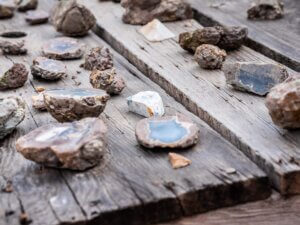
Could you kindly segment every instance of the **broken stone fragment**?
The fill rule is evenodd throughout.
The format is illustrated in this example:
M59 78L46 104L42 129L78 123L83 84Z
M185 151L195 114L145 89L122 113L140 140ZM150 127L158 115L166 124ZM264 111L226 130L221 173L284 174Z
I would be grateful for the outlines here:
M139 143L143 146L149 148L185 148L193 145L198 142L199 132L197 125L193 123L190 119L181 114L176 114L178 115L172 116L159 117L147 118L142 120L137 123L136 128L136 137Z
M169 160L174 170L175 169L176 169L188 166L191 164L191 160L190 160L187 158L181 155L176 153L171 153L171 152L168 154Z
M48 90L44 92L44 100L46 107L48 111L57 121L62 122L68 122L88 117L98 117L104 110L107 102L109 98L109 96L105 91L96 89L81 89L77 88L75 89L58 89Z
M47 110L44 102L44 97L43 93L39 93L38 95L32 96L32 104L33 108L34 108L41 111Z
M58 38L56 38L51 40L44 44L42 48L42 54L46 57L53 59L61 60L68 59L77 59L82 57L84 53L85 49L85 45L81 43L77 40L72 38L62 37Z
M259 95L264 96L269 92L271 88L287 79L288 75L287 70L283 67L279 65L267 63L247 62L237 62L235 63L230 63L224 64L222 69L225 75L227 84L230 84L234 88L238 90L250 92Z
M253 20L273 20L278 19L283 17L284 11L284 5L282 1L280 0L256 0L249 10L247 11L248 15L248 19Z
M66 67L61 61L54 60L43 57L37 57L34 61L33 59L33 64L31 67L31 72L34 77L41 78L48 80L55 80L59 79L64 76L67 76Z
M16 0L18 7L18 11L23 12L30 10L35 10L37 8L38 4L38 0Z
M189 4L182 0L121 0L121 4L126 10L122 18L124 23L126 23L138 25L138 24L142 25L146 24L154 19L158 19L162 22L169 22L179 20L189 19L193 17L193 13L192 9Z
M104 71L98 70L93 70L90 76L90 82L94 88L105 90L110 94L120 94L125 87L126 86L124 81L123 78L117 75L116 72L115 68L111 68L113 69L103 70Z
M25 103L18 97L11 96L9 97L1 97L0 100L0 139L2 139L13 131L17 126L19 124L22 122L25 116Z
M136 94L132 96L127 98L127 103L130 111L145 117L159 116L163 116L165 112L163 102L161 97L157 92L149 91L144 91Z
M208 69L219 69L221 68L223 63L225 60L227 55L225 51L223 50L222 50L216 46L208 44L203 44L196 49L195 56L194 54L195 59L200 66L201 68Z
M42 10L35 10L33 11L28 11L26 14L25 20L31 25L34 25L46 23L48 22L49 14L46 12Z
M17 88L23 86L26 82L27 81L29 72L28 71L25 66L25 65L18 63L16 63L7 71L2 75L4 76L0 76L0 90L7 89L12 89Z
M25 42L24 40L22 41L15 42L0 40L0 49L4 55L22 55L27 54L27 49L23 46L25 46Z
M96 24L96 20L93 14L84 5L78 4L76 0L63 0L58 2L56 7L53 12L51 17L51 21L54 26L58 32L62 32L64 35L71 36L82 36L86 35L91 28Z
M175 36L165 25L158 20L156 19L153 20L141 28L139 31L148 41L154 42L158 42L172 38L176 37Z
M241 47L245 41L248 35L248 29L245 27L235 26L223 27L217 26L219 27L215 27L220 31L221 37L221 38L217 45L219 47L228 51L231 50L235 50Z
M85 170L95 166L101 162L106 152L106 143L105 136L107 132L107 127L101 119L97 118L86 118L82 120L70 123L55 123L42 126L34 130L17 140L16 144L16 148L25 158L46 166L76 170Z
M295 79L290 81L279 84L272 88L266 99L266 105L269 111L270 116L275 124L283 128L290 129L295 129L300 128L300 79Z
M0 19L4 19L13 17L16 6L15 2L13 1L15 0L0 0Z
M100 70L104 70L109 69L113 67L113 56L109 49L105 47L95 47L97 48L92 48L88 54L86 54L85 58L85 62L81 66L87 70L91 70L95 69Z

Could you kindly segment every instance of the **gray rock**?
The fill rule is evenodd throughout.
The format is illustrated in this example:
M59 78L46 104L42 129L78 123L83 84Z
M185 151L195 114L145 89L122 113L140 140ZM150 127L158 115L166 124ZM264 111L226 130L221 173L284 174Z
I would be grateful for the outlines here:
M145 147L150 148L185 148L193 145L198 142L199 134L199 130L196 124L195 124L188 118L181 114L174 115L176 116L155 117L144 119L138 122L136 126L136 137L138 142Z
M248 16L248 19L253 20L273 20L278 19L283 17L284 13L284 5L282 1L280 0L256 0L252 6L251 7L247 12Z
M113 56L109 49L105 47L95 47L97 48L92 48L88 54L86 54L85 58L85 62L81 66L87 70L91 70L95 69L100 70L104 70L109 69L113 67Z
M23 64L16 63L7 71L0 77L0 90L6 89L10 89L17 88L23 86L26 82L27 81L29 72Z
M250 92L259 95L264 96L269 92L271 88L287 79L288 75L287 70L283 67L279 65L266 63L248 62L237 62L235 63L228 63L224 64L222 69L225 75L227 84L230 84L234 88L238 90Z
M55 80L59 79L64 76L67 76L66 67L61 61L50 59L43 57L38 57L33 61L33 65L31 67L31 72L34 77L41 78L48 80Z
M19 124L22 122L25 116L25 104L19 97L15 97L11 96L9 97L1 97L0 100L0 139L2 139L13 131L17 126Z
M34 25L46 23L48 22L49 14L46 12L42 10L31 10L26 13L25 19L30 25Z
M16 0L18 7L18 11L23 12L30 10L35 10L37 8L38 4L38 0Z
M27 54L27 49L23 46L25 46L25 42L24 40L15 42L9 41L0 40L0 49L4 55L22 55Z
M15 0L0 0L0 19L4 19L13 17L14 16L14 12L16 7L16 5L14 1Z
M79 120L83 118L90 117L98 117L104 110L107 102L109 98L109 96L105 91L96 89L81 89L78 88L74 89L57 89L49 90L44 92L44 100L46 107L48 111L57 121L62 122L70 122L75 120Z
M82 120L70 123L64 123L60 124L56 123L45 125L34 130L17 140L16 144L16 148L25 158L46 166L76 170L84 170L93 167L101 162L106 151L106 146L105 135L107 132L107 127L101 119L95 118L87 118Z

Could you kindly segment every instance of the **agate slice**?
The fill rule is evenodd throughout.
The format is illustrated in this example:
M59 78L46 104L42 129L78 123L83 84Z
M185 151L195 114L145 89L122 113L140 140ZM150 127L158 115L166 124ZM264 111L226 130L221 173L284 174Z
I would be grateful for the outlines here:
M49 14L46 12L42 10L35 10L33 11L28 11L26 14L25 20L31 25L34 25L46 23L48 22Z
M25 46L25 42L24 40L22 41L13 42L11 41L4 41L0 40L0 49L4 55L22 55L27 54L27 49L23 46Z
M43 93L40 93L37 95L32 96L32 104L33 108L34 108L41 111L47 110L44 102L44 98Z
M273 20L278 19L283 17L284 13L284 5L283 1L279 0L256 0L250 9L249 8L247 12L248 16L248 19L253 20Z
M66 67L61 61L50 59L43 57L38 57L33 61L33 65L31 67L31 72L34 77L41 78L48 80L55 80L59 79L64 76L67 76Z

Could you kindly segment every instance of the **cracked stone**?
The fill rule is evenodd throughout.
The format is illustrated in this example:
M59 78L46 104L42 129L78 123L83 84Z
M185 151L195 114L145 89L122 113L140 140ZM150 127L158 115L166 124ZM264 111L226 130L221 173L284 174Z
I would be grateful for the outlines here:
M46 166L60 168L82 171L95 166L102 162L104 156L107 152L106 145L106 139L107 127L101 119L97 118L86 118L79 121L68 123L60 123L62 124L55 123L42 126L34 130L17 140L16 144L16 148L25 158Z
M162 22L169 22L179 20L190 19L193 17L193 13L192 9L189 4L182 0L122 0L121 5L126 9L122 19L124 23L132 24L137 25L142 25L146 24L154 19L158 19Z
M13 17L14 16L14 12L16 7L16 5L14 1L15 0L0 0L0 19L4 19Z
M30 10L35 10L37 8L38 4L38 0L16 0L17 5L18 9L18 11L23 12Z
M25 19L30 25L34 25L46 23L48 22L49 14L46 12L42 10L35 10L33 11L28 11L26 14Z
M67 76L67 73L66 66L60 61L55 60L46 58L44 57L39 57L34 60L33 59L33 64L31 67L31 72L34 77L41 78L48 80L56 80L62 78L63 76Z
M155 117L143 119L137 123L135 132L137 140L142 146L149 148L186 148L196 144L198 142L199 134L199 130L196 124L193 123L190 119L185 116L181 114L178 114L173 116Z
M172 38L176 37L175 36L165 25L158 20L156 19L153 20L141 28L139 31L148 41L154 42L158 42Z
M9 134L13 132L13 131L23 120L25 116L25 103L18 97L11 96L9 97L1 97L0 100L0 139L2 139Z
M83 118L90 117L98 117L104 110L107 102L109 98L109 96L105 91L96 89L84 89L77 88L73 89L58 89L48 90L44 92L44 99L46 107L48 111L57 121L62 122L70 122L75 120L79 120Z
M234 88L238 90L250 92L259 95L264 96L269 92L271 88L287 79L288 78L288 74L287 70L283 67L279 65L267 63L247 62L237 62L235 63L228 63L223 65L222 69L225 75L226 79L226 83L230 85Z
M62 32L64 35L71 36L82 36L86 35L91 28L96 24L96 20L93 14L84 5L78 4L76 0L63 0L58 2L56 7L51 17L51 21L55 27L58 32Z
M192 161L187 158L179 154L170 152L168 155L169 159L170 162L173 168L173 169L177 169L185 167L190 165Z
M284 13L284 3L280 0L256 0L252 6L251 7L247 12L248 16L248 19L253 20L273 20L278 19L283 17Z
M12 89L16 88L21 87L25 84L28 78L28 75L29 73L24 64L16 63L15 64L0 77L0 90L8 89Z
M163 102L161 97L157 92L149 91L144 91L136 94L127 98L127 102L129 110L130 111L145 117L159 116L163 116L165 112Z
M25 47L25 42L24 40L15 42L9 41L0 40L0 49L4 55L22 55L27 54L27 49Z
M95 69L100 70L104 70L109 69L113 67L113 56L109 49L105 47L95 47L97 48L92 48L88 54L87 53L85 57L85 61L82 65L83 68L87 70L91 70Z
M32 96L32 104L33 108L34 108L41 111L47 110L44 102L44 96L42 92L37 95Z

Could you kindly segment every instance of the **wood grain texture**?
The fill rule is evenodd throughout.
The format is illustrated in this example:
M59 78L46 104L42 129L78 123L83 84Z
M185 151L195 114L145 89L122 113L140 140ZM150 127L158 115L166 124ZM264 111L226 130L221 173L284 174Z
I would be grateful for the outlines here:
M124 10L119 5L111 3L100 3L94 0L85 3L96 15L98 25L96 29L97 34L110 43L113 47L153 81L160 85L165 91L184 105L189 110L198 116L240 149L253 161L263 168L270 178L275 188L283 194L300 193L300 147L299 131L290 132L280 129L273 124L264 103L264 98L246 93L233 90L226 85L225 78L220 70L210 71L201 69L190 54L181 49L177 42L177 38L158 43L150 43L138 32L139 26L123 24L121 18ZM240 50L232 52L227 56L227 61L231 62L238 61L254 61L275 63L274 61L244 46ZM195 20L190 20L172 23L167 23L166 26L177 35L183 31L194 30L201 27ZM290 74L296 71L289 70Z
M252 1L246 0L188 0L188 1L196 11L195 17L202 25L207 26L218 24L232 26L230 25L246 26L249 30L249 39L246 45L281 63L299 72L300 68L300 5L298 0L287 0L283 1L285 5L285 11L284 16L282 19L271 21L253 21L247 19L247 9L250 8Z

